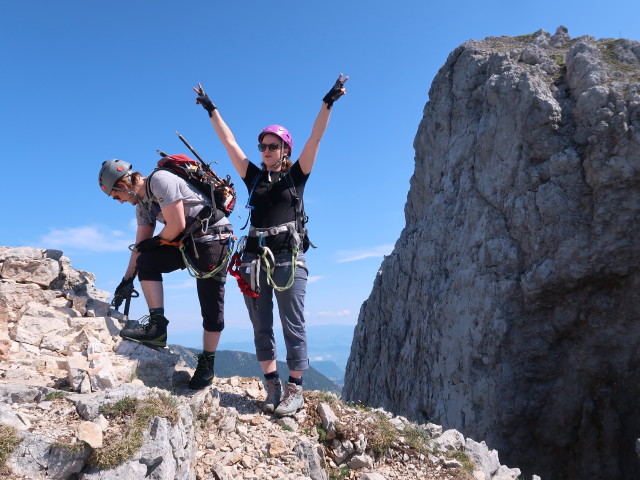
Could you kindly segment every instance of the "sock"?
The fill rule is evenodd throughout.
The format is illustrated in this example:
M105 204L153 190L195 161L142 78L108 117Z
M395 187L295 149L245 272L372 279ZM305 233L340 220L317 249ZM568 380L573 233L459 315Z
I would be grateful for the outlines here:
M291 376L290 375L288 381L297 385L300 386L303 384L303 380L301 376L300 378L295 378Z
M277 370L269 373L265 374L264 375L265 379L269 380L270 379L274 379L279 378L279 374Z
M214 356L215 358L215 351L211 352L204 350L202 351L204 352L202 352L204 356Z
M164 315L164 308L162 307L157 308L149 309L150 316L159 315L165 316Z

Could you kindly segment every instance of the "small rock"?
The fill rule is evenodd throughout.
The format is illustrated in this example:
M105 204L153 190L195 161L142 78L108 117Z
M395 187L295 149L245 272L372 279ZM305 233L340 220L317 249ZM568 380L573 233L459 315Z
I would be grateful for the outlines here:
M349 460L347 464L351 469L356 470L366 468L373 468L373 458L365 454L361 455L355 455Z
M271 456L276 458L288 453L290 449L287 447L286 443L282 438L276 437L270 437L268 441L268 446L269 452Z
M103 432L100 426L93 422L87 421L82 421L78 427L78 431L77 436L78 439L87 443L93 448L102 448L103 444Z

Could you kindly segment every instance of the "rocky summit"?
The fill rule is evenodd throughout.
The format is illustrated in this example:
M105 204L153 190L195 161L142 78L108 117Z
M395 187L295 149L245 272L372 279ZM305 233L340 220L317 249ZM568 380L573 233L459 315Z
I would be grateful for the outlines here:
M545 479L640 479L636 442L640 433L640 327L640 236L636 235L640 210L640 42L624 39L572 38L562 26L552 35L544 31L517 37L493 37L465 43L451 53L433 81L415 140L415 168L405 208L406 224L392 254L384 259L371 294L360 311L342 393L348 399L387 409L417 421L429 420L485 440L503 459Z
M497 451L456 431L431 423L417 423L384 410L359 403L345 403L331 392L305 391L305 407L293 417L279 418L263 414L260 407L267 394L259 378L215 378L212 386L193 392L186 385L192 372L176 349L154 350L118 337L127 319L110 309L107 292L95 290L93 274L75 270L59 250L0 247L0 437L0 478L9 480L28 479L131 480L141 479L286 480L446 480L516 480L521 470L501 465Z

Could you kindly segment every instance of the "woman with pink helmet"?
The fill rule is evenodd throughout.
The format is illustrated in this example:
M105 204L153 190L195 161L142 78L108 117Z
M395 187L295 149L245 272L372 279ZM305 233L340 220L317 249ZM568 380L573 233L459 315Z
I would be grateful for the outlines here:
M304 302L308 272L304 254L310 242L306 236L303 196L306 183L314 164L321 140L327 128L333 103L346 93L344 85L348 78L340 74L330 91L324 96L322 105L313 125L312 131L297 160L292 163L293 141L288 130L280 125L268 126L258 134L258 149L261 153L261 167L249 161L216 107L199 84L194 90L198 95L196 100L208 113L218 137L226 149L232 163L248 189L249 195L247 206L251 209L249 233L245 239L240 268L241 281L246 285L244 299L253 325L256 354L264 373L267 397L262 406L264 412L282 416L294 415L304 404L302 392L302 375L309 365L304 314ZM287 351L287 363L290 373L283 392L276 366L276 348L273 325L273 297L275 293Z

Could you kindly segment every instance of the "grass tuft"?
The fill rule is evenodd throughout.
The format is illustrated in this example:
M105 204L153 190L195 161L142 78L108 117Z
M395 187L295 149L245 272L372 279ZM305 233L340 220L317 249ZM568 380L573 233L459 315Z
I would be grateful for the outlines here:
M318 439L320 442L324 442L327 438L327 431L322 427L323 426L319 423L315 425L317 433L318 433Z
M53 401L59 399L65 399L68 394L68 393L60 391L57 391L49 393L45 396L45 401Z
M136 398L126 397L113 404L108 405L104 405L100 408L100 412L107 418L111 418L120 417L133 414L135 411L138 404L138 400Z
M21 442L17 431L14 427L7 425L0 425L0 469L4 469L6 464L7 459L9 456Z
M535 33L530 33L532 34L518 35L520 36L511 37L514 39L521 42L526 43L533 41L535 37Z
M331 470L329 476L329 480L347 480L351 478L351 471L349 467L345 465L345 466L336 467Z
M549 56L558 66L562 68L566 66L565 59L564 55L557 54L553 54Z
M50 448L53 449L59 449L64 450L70 453L70 454L74 454L86 448L86 444L80 441L73 443L67 443L58 441L51 443Z
M328 392L324 391L320 391L318 394L318 400L321 402L329 404L334 404L338 401L337 400L336 396Z
M369 441L368 446L373 452L376 459L380 458L386 454L394 443L397 441L398 436L398 432L384 415L378 415L378 418L375 423L374 428L375 431L372 438Z
M177 409L177 400L169 395L156 395L142 400L126 397L112 405L105 406L100 410L108 418L127 417L126 427L122 437L118 441L111 442L104 448L92 450L88 460L88 465L102 469L111 469L123 463L141 448L143 441L143 433L149 426L152 419L156 417L165 417L173 424L178 423L179 415Z
M431 449L429 447L431 440L431 436L423 426L417 425L415 426L410 426L404 429L403 433L407 444L408 445L415 450L423 454L430 453Z
M474 471L475 465L468 455L461 451L454 451L447 454L448 457L456 460L460 462L463 466L463 470L470 473Z

